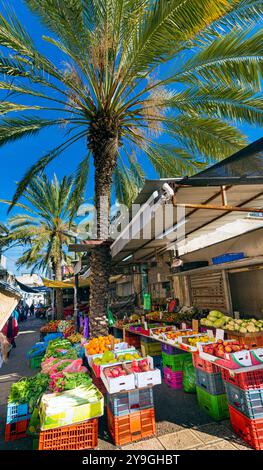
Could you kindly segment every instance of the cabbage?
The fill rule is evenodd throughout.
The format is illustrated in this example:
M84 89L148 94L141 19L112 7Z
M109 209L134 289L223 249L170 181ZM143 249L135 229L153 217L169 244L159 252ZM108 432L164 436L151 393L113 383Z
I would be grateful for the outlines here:
M225 315L221 312L216 310L214 310L210 312L209 313L208 317L210 318L211 317L220 318L224 316Z

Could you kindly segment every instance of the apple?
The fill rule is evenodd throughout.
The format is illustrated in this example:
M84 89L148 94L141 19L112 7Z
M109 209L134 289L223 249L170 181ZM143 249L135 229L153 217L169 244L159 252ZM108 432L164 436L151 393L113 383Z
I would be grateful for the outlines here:
M229 345L225 347L225 352L227 353L231 353L232 351L232 347Z

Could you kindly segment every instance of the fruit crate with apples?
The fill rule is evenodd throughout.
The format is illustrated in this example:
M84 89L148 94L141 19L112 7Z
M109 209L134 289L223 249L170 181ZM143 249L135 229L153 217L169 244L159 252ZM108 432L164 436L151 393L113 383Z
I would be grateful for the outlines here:
M164 333L164 339L169 342L173 347L177 341L179 337L184 336L192 335L194 334L198 334L198 331L194 331L192 328L188 328L180 329L175 328L171 331L167 331L169 332Z
M107 365L119 364L121 362L125 362L130 361L133 359L132 355L136 355L137 359L139 357L139 353L137 352L135 348L131 347L131 348L121 351L117 352L111 351L107 351L102 354L95 355L91 356L89 356L89 365L91 368L95 376L98 378L101 376L101 368ZM101 361L104 363L100 364L95 362L99 361L97 362ZM122 357L126 358L124 357L127 356L126 360L122 359Z
M106 366L101 369L101 378L109 394L120 392L123 391L127 391L135 389L135 378L134 374L127 370L125 365L121 363L117 365L109 366L111 367Z
M6 424L5 431L5 441L11 441L26 437L27 435L27 430L29 423L29 419L24 419L26 420L22 420L12 423Z
M132 363L126 364L127 369L131 371L134 375L135 379L135 386L138 388L143 388L149 386L151 387L155 385L161 384L161 374L160 369L154 367L153 358L149 356L145 358L133 361Z
M205 412L216 421L220 421L228 418L229 416L228 406L226 394L216 395L212 395L202 389L198 386L196 386L197 399L200 407Z
M200 387L200 388L213 395L220 395L225 393L226 392L224 383L222 377L221 372L215 373L208 373L197 368L195 369L196 375L196 385Z
M153 342L149 343L142 340L141 343L141 351L143 356L157 356L161 355L161 343L159 342Z
M239 368L252 366L252 359L249 350L243 348L235 341L228 340L226 341L220 340L217 342L209 343L204 345L200 343L198 346L199 352L201 358L216 363L216 365L225 367L231 369L239 369ZM237 348L242 350L233 350Z
M243 333L226 330L227 338L230 340L234 340L239 341L239 343L250 348L256 348L263 347L263 331L252 333Z
M230 405L229 406L230 422L235 433L238 435L252 447L257 450L263 450L263 419L250 419Z
M263 389L243 390L225 381L226 387L226 391L228 402L231 406L239 411L250 419L254 419L263 418Z
M263 369L259 370L252 371L239 373L236 374L226 369L221 368L221 371L223 380L244 390L263 388Z
M153 387L146 387L148 388L138 389L126 392L122 392L115 394L107 394L107 405L111 411L114 416L121 416L126 415L130 413L135 413L144 409L150 408L154 408L153 393Z
M163 367L168 367L173 371L179 371L183 369L183 365L185 361L192 361L192 357L191 353L181 351L181 354L172 355L164 353L165 352L162 353L163 363Z
M223 370L223 369L211 362L203 359L200 357L199 353L193 353L192 355L193 363L194 367L204 371L211 374L213 373L217 373Z
M115 444L121 446L127 444L155 435L156 431L155 414L154 408L149 408L135 413L131 413L126 415L117 417L112 414L111 410L107 406L107 418L109 431Z
M171 388L176 389L178 390L183 388L183 372L181 371L174 371L170 368L168 367L164 367L164 380L167 385Z
M39 439L38 450L76 450L93 449L97 447L98 443L98 419L96 418L86 421L82 422L78 424L66 426L61 427L45 431L41 431L39 435Z
M174 326L166 326L164 327L154 328L150 330L150 336L156 339L163 339L164 336L167 332L176 331L176 327Z

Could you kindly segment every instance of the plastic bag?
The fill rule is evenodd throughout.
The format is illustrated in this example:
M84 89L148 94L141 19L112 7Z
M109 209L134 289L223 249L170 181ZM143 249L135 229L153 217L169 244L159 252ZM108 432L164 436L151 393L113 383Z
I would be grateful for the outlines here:
M192 363L193 362L185 361L183 364L183 388L185 392L190 393L196 393L196 378L195 369Z
M72 361L70 365L67 366L64 370L64 372L73 373L82 372L86 372L87 370L87 368L82 365L82 359L78 359L73 361Z

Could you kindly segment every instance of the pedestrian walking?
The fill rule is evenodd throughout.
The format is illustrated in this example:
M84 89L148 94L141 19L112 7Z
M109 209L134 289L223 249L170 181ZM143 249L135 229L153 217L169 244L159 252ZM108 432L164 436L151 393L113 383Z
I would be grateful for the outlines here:
M16 319L16 318L11 315L8 320L4 326L2 330L2 332L7 338L12 347L12 348L16 348L16 346L15 339L18 333L18 323Z

